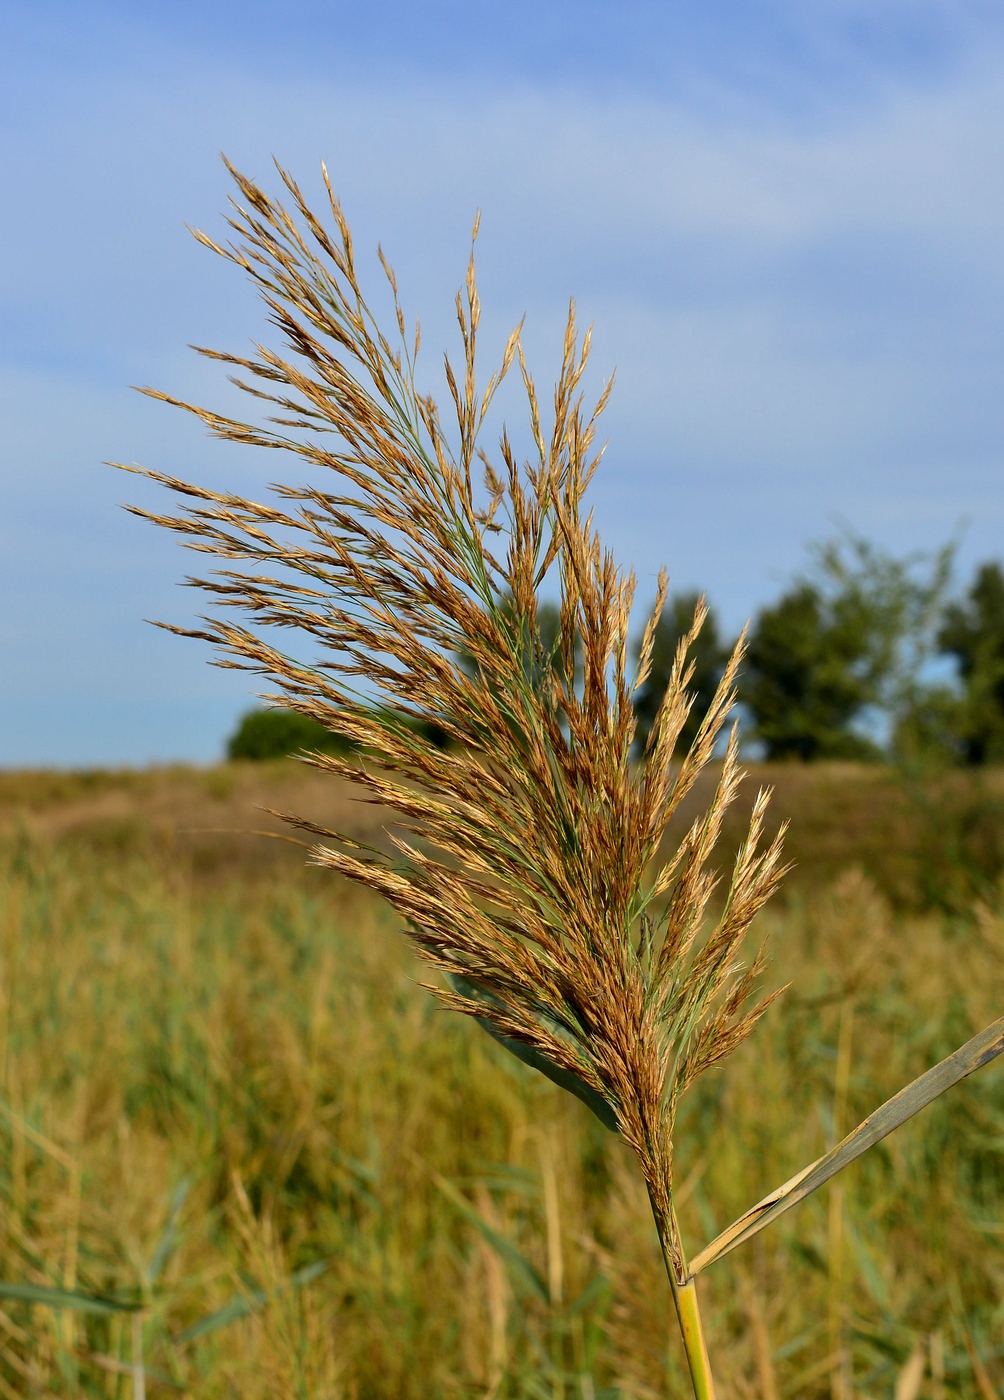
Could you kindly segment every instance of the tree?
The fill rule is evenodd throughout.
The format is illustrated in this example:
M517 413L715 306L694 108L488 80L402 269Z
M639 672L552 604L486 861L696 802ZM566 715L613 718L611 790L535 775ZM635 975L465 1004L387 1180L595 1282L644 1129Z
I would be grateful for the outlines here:
M637 721L636 747L643 751L670 679L673 662L678 645L690 630L700 598L697 592L682 592L674 595L668 600L655 630L650 673L634 698ZM710 608L703 628L689 650L688 657L694 668L689 690L693 697L693 704L676 746L677 752L687 752L708 712L732 649L722 645L716 614Z
M776 603L761 610L754 623L739 693L752 719L754 736L764 744L769 759L873 759L879 757L882 726L894 732L902 715L917 704L922 669L933 648L934 631L955 548L949 545L932 557L917 555L898 560L858 537L847 534L812 548L815 565L811 578L798 578Z
M955 603L946 608L937 640L940 652L955 658L963 690L954 718L958 741L964 760L972 765L1004 761L1004 576L999 563L993 562L980 566L964 603Z
M892 747L895 758L907 769L922 771L956 765L967 760L962 736L964 703L956 688L942 684L921 686L900 713L894 730Z
M860 618L839 617L815 585L803 583L787 591L777 603L760 611L752 633L739 693L752 718L755 737L765 745L768 759L857 759L877 757L877 747L851 727L875 696L874 661L869 655L869 635Z
M316 719L282 708L257 708L245 712L226 744L227 759L262 761L290 756L303 751L315 751L345 753L348 747L344 740L332 734Z
M227 742L227 759L261 761L291 756L305 752L317 752L343 755L354 751L355 746L344 737L331 732L317 720L290 710L276 707L254 709L245 713ZM445 730L434 722L393 712L393 721L402 728L411 730L439 748L446 748L450 740Z

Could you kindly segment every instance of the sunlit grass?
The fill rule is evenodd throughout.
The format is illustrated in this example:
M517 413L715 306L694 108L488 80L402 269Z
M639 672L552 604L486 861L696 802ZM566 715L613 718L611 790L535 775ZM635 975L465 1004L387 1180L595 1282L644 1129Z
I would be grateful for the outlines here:
M636 1396L684 1394L688 1383L654 1231L623 1148L578 1104L511 1059L477 1029L436 1009L420 987L390 919L360 895L295 869L233 862L206 882L150 849L100 852L82 842L7 839L0 877L3 1111L0 1115L0 1279L140 1301L146 1393L209 1396ZM1003 1102L999 1069L964 1083L847 1172L839 1195L823 1192L711 1271L700 1285L722 1395L827 1395L851 1376L855 1395L889 1396L921 1352L929 1395L932 1355L949 1395L980 1395L972 1361L999 1380ZM769 919L777 980L794 978L797 990L772 1008L757 1039L685 1100L678 1132L678 1206L688 1238L704 1240L827 1145L848 1126L994 1016L1002 932L993 917L895 916L862 878L848 874L832 888L792 896ZM0 1299L0 1388L5 1394L132 1395L132 1324L128 1315L82 1315Z

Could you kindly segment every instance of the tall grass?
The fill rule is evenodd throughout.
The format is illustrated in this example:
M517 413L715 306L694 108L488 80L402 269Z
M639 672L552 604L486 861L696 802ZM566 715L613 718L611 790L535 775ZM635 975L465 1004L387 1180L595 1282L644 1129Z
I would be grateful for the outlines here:
M443 1013L418 983L392 919L345 886L280 869L256 878L250 864L206 880L180 873L178 858L22 840L7 840L0 859L0 1192L0 1279L139 1301L144 1383L148 1395L299 1397L645 1397L679 1393L689 1384L645 1192L624 1148L584 1107L515 1060L471 1024ZM839 1196L831 1186L706 1276L705 1319L723 1396L891 1395L923 1367L924 1393L977 1396L1004 1379L1004 1326L1001 1315L1004 1089L994 1069L960 1087L847 1171ZM687 1235L705 1239L875 1105L990 1019L1001 971L1000 922L896 915L859 875L766 914L779 958L773 977L798 987L770 1009L756 1039L699 1084L681 1110L676 1206ZM7 1395L133 1396L133 1327L128 1315L79 1314L0 1299L0 1391Z

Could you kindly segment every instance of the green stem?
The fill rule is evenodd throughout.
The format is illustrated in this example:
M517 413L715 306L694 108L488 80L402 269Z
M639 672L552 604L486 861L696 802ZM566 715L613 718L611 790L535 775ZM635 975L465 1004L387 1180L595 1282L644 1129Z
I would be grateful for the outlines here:
M691 1375L696 1400L716 1400L716 1392L702 1324L696 1288L696 1279L691 1276L680 1282L673 1260L675 1255L679 1256L680 1271L686 1274L687 1266L679 1240L679 1232L671 1200L666 1217L658 1208L650 1187L649 1197L655 1219L664 1261L672 1292Z
M701 1319L696 1289L696 1280L690 1277L684 1285L677 1283L671 1273L670 1278L675 1304L691 1374L696 1400L715 1400L716 1394Z

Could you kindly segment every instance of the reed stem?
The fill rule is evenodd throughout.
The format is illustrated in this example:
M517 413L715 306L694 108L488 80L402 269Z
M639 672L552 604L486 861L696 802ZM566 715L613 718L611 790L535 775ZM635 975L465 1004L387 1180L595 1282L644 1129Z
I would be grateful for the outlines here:
M679 1231L672 1202L665 1213L658 1208L655 1197L649 1186L649 1198L656 1224L665 1267L670 1284L686 1353L696 1400L716 1400L716 1393L701 1318L695 1278L691 1276L680 1283L674 1257L679 1260L680 1270L685 1273L687 1267L679 1241Z
M696 1281L693 1277L681 1285L671 1277L672 1291L691 1374L696 1400L715 1400L716 1394L701 1318L696 1288Z
M132 1350L131 1355L133 1400L146 1400L145 1372L143 1358L143 1315L138 1311L132 1314Z

